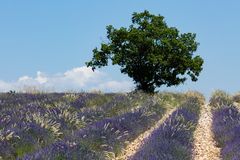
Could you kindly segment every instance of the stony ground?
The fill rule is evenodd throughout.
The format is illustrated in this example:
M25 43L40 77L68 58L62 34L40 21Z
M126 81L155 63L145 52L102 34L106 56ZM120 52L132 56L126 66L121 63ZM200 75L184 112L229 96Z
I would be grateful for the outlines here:
M211 129L212 127L212 116L210 106L206 105L204 105L201 110L200 118L198 123L197 128L194 134L194 152L193 150L194 156L194 160L219 160L220 158L220 150L217 146L216 148L216 144L213 138L213 133Z

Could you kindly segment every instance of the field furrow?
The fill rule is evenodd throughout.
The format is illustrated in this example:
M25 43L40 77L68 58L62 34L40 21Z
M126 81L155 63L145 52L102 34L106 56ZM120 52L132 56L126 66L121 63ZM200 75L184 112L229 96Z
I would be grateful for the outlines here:
M128 159L131 160L144 160L148 159L165 160L191 160L192 158L193 138L193 134L196 128L199 116L200 111L201 103L198 98L194 97L189 97L184 104L180 106L168 117L166 119L157 129L153 130L152 134L146 139L141 147L133 156Z
M142 147L143 144L144 146L144 141L150 137L154 130L155 130L161 126L165 121L176 109L172 109L168 111L167 111L164 116L149 129L143 133L138 136L134 141L127 145L127 146L124 150L123 154L120 156L116 158L119 160L124 160L128 159L134 155L135 155L138 150Z
M210 107L206 103L201 109L200 117L198 123L196 130L194 134L194 160L210 160L208 159L215 160L219 160L220 158L220 148L217 147L214 139L214 135L212 131L212 115Z

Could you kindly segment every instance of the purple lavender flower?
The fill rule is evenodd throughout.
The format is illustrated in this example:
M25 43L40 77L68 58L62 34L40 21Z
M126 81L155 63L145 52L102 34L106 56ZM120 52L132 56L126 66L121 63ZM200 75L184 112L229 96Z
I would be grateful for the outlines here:
M180 160L185 159L183 160L191 159L192 151L191 153L193 142L192 136L196 126L199 115L200 104L198 103L194 104L186 102L184 105L177 110L166 120L164 124L159 127L158 129L153 132L149 139L146 140L143 147L130 159L135 160L140 160L151 159L155 160L159 159L176 160ZM194 109L189 109L192 107L197 107Z
M218 109L213 111L213 130L215 137L216 140L221 148L221 156L225 159L240 159L240 134L239 136L240 130L240 114L238 109L234 106L222 106L222 107Z

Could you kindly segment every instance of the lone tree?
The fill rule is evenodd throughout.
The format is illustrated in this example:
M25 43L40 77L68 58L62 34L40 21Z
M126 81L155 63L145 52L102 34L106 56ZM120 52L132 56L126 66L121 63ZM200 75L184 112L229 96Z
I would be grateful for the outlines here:
M106 27L108 42L102 43L100 49L96 48L93 51L93 59L85 64L89 67L92 67L93 71L98 67L107 66L110 59L113 65L119 65L122 73L126 74L134 80L137 90L142 90L145 92L151 93L155 91L155 88L164 85L169 86L182 84L187 80L186 75L190 76L192 81L197 81L197 78L202 70L203 60L200 56L193 56L193 54L197 49L199 43L195 41L196 34L190 33L185 33L181 34L177 28L168 26L164 20L164 16L151 14L147 11L140 13L134 12L132 16L132 24L127 28L121 27L119 30L110 25Z

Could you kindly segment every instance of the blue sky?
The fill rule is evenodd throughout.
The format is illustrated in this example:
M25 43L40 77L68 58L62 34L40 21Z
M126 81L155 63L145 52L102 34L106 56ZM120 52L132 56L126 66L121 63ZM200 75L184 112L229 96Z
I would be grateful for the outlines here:
M132 87L131 80L125 75L121 74L118 67L108 67L99 70L99 74L93 75L89 79L87 69L83 67L85 62L91 59L93 48L98 46L102 41L106 40L106 26L111 24L115 27L127 26L131 23L130 19L133 12L139 12L146 9L155 14L162 14L169 26L177 27L182 32L192 32L197 34L197 40L200 44L197 53L205 59L204 69L197 82L195 83L188 81L183 85L176 87L167 88L163 87L159 90L183 91L190 90L198 90L208 96L216 89L222 89L228 92L233 93L240 91L239 83L240 53L239 43L240 31L240 1L236 0L227 1L221 0L208 0L197 1L187 0L183 1L171 0L166 1L160 0L151 0L138 2L126 0L116 1L97 0L81 1L74 0L68 1L64 0L60 1L54 0L50 1L46 0L39 1L25 0L20 1L16 0L11 0L7 1L0 1L0 79L0 91L6 90L14 86L25 85L29 83L34 85L43 84L50 80L47 86L55 85L59 78L64 81L53 87L57 90L66 84L65 89L72 89L76 87L86 90L96 88L108 91L111 86L116 88L112 91L118 91L119 88L127 88ZM85 74L85 83L81 85L77 82L77 78L82 77L81 74ZM116 85L126 84L117 88ZM69 78L65 75L71 75ZM76 72L77 76L73 76Z

